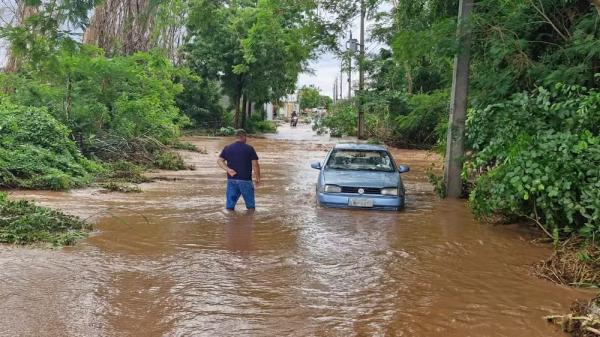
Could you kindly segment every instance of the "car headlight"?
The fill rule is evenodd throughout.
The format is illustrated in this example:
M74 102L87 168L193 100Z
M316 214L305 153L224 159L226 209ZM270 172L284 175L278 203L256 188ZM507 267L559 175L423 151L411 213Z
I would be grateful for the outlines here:
M336 185L325 185L324 190L324 192L331 193L340 193L341 191L341 187Z
M381 194L384 195L390 195L397 196L398 194L398 188L385 188L381 189Z

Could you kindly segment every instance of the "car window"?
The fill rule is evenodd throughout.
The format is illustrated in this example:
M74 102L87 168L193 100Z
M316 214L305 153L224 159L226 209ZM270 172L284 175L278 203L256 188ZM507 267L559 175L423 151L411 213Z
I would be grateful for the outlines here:
M331 154L327 163L327 168L333 169L352 170L386 171L394 171L392 160L386 151L377 151L339 150L334 150Z

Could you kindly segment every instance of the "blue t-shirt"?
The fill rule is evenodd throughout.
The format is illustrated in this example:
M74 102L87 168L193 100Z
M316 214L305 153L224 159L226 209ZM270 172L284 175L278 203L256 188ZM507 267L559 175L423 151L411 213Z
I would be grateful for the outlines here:
M247 144L240 142L235 142L225 147L221 152L220 157L226 160L228 167L236 171L238 173L233 177L227 174L227 179L246 180L252 180L252 160L258 160L257 154L253 147Z

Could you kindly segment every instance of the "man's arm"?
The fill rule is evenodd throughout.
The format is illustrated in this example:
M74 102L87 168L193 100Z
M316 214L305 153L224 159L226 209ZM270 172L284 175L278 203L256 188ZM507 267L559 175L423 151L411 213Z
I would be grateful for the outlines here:
M253 171L255 178L255 180L257 184L260 183L261 179L260 166L258 160L252 160L252 165Z
M224 158L220 157L219 158L217 161L217 164L231 176L235 176L237 173L236 171L228 167Z

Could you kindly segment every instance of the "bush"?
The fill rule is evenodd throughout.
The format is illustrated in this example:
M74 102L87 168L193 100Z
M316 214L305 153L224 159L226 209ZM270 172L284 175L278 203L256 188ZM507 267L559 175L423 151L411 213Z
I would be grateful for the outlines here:
M235 135L235 129L232 127L222 127L218 130L217 135L218 136L231 136Z
M205 153L207 149L201 149L197 147L197 146L193 144L188 142L177 141L170 145L173 149L189 151L194 152Z
M44 108L60 122L69 128L75 140L82 146L82 151L87 154L87 144L96 140L110 140L116 138L131 140L150 136L163 143L171 142L179 136L181 127L189 124L189 119L181 114L175 103L175 97L184 89L181 84L174 83L173 79L179 72L186 74L183 70L175 69L170 62L158 53L139 53L129 56L105 57L99 48L82 44L79 48L59 50L54 57L54 62L43 63L37 68L24 68L19 74L1 74L0 79L3 87L11 90L10 100L20 105Z
M133 186L111 181L112 182L107 182L100 185L100 186L106 190L111 192L132 193L137 193L141 192L141 189L135 185Z
M151 181L151 179L143 175L145 168L136 164L122 160L120 160L115 162L109 163L105 165L105 169L99 177L101 181L115 182L119 182L142 183Z
M357 135L357 111L351 103L342 103L344 104L339 104L323 118L322 125L329 128L331 137L340 137L344 135L353 136Z
M250 133L277 133L277 125L274 121L263 120L259 115L253 115L251 119L248 121L247 130Z
M92 227L80 219L74 216L67 215L61 212L38 206L31 202L23 200L19 201L10 201L5 193L0 193L0 243L21 244L26 244L46 242L56 246L65 245L72 245L79 239L85 237L87 233Z
M481 217L500 215L507 217L522 217L531 219L541 225L555 240L575 232L589 239L594 239L600 232L600 138L598 134L600 126L600 92L578 87L558 84L551 90L540 88L532 92L514 95L510 100L472 111L469 116L467 129L471 147L478 151L467 163L465 173L475 178L475 186L470 196L471 203L476 214Z
M171 170L182 170L186 168L185 164L182 158L178 153L165 151L166 152L161 152L157 154L154 160L154 166L160 169Z
M85 159L80 153L76 145L69 137L69 130L55 119L43 108L24 107L1 100L0 105L0 187L16 188L16 187L60 190L80 186L90 182L93 173L98 172L101 166Z
M449 103L448 93L445 91L437 91L430 94L418 94L409 96L408 101L409 113L396 118L397 126L394 132L396 136L395 143L404 147L415 147L428 148L445 143L445 139L448 121Z

